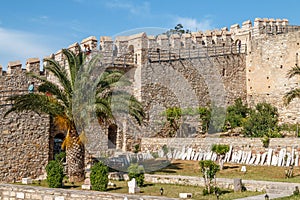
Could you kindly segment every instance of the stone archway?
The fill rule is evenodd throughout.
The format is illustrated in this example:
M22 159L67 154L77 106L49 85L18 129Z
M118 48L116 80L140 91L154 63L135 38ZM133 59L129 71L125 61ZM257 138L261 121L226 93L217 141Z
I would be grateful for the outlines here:
M109 126L108 129L108 149L116 149L117 141L117 129L118 131L117 125L113 124Z

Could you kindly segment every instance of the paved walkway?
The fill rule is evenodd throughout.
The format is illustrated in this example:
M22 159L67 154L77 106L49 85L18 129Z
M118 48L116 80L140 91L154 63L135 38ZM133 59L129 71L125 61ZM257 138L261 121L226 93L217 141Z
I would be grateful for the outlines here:
M236 199L234 200L265 200L265 194L261 195L260 195L248 197ZM274 199L283 197L287 197L291 195L289 194L268 194L269 198L270 199Z
M242 180L242 182L248 191L266 191L270 199L285 197L292 195L294 190L296 186L300 187L300 183L275 182L267 181L246 180ZM168 175L145 174L145 180L149 182L156 183L182 184L183 185L204 186L204 182L202 177L190 176ZM226 188L233 189L233 179L223 178L217 178L217 184L222 188ZM265 194L261 195L250 197L242 198L238 200L256 200L265 199Z

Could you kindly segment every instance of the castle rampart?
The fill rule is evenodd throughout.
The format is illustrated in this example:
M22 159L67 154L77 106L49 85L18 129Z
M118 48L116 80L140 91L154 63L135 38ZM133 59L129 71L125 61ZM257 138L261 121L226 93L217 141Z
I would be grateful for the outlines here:
M217 30L184 34L164 34L153 36L142 33L129 36L117 36L114 41L111 37L103 36L98 39L94 36L88 37L80 42L72 44L67 48L75 52L79 52L79 47L87 53L96 52L102 54L103 60L111 66L120 68L128 72L133 81L133 92L136 97L143 102L150 118L162 120L159 116L163 110L171 106L180 106L184 108L196 106L205 106L213 100L210 95L214 94L221 99L220 104L230 105L236 98L240 97L251 106L266 100L279 108L281 123L299 123L299 100L295 100L287 107L283 107L282 96L289 90L298 86L299 78L287 79L286 74L292 66L299 65L298 58L300 51L300 31L299 26L290 26L287 19L265 19L255 18L253 25L250 20L243 22L241 26L237 24ZM0 177L0 181L11 181L14 177L31 176L36 177L44 172L44 166L51 157L53 137L50 132L50 119L46 116L41 116L31 113L14 114L4 119L2 117L10 103L5 101L6 97L18 91L27 92L28 84L33 80L26 75L27 71L43 75L50 80L54 80L53 76L45 70L41 71L41 64L46 64L37 58L31 58L26 61L26 65L23 69L20 61L9 62L5 72L0 65L0 100L1 104L0 139L0 169L4 169L5 173ZM127 150L132 148L133 142L129 140L132 128L125 124L122 128L118 126L117 148ZM67 69L67 61L60 50L50 56ZM161 126L152 121L156 128L140 130L151 136L161 130ZM191 130L197 132L198 124L191 121L189 125ZM159 109L152 111L155 105L159 105ZM38 165L39 161L43 166ZM197 128L192 130L192 126ZM25 163L30 160L30 164ZM13 150L13 154L9 153ZM22 169L26 169L26 173Z

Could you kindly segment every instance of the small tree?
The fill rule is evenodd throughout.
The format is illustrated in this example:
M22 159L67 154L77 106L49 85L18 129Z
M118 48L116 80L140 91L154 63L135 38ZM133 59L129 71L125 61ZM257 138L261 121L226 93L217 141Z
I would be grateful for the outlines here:
M136 180L137 185L140 187L142 187L144 183L144 175L145 171L143 166L139 165L136 162L135 164L131 164L128 168L128 175L130 179L135 178Z
M265 135L269 136L269 133L278 129L278 112L277 108L267 103L258 103L254 109L250 111L250 114L243 126L244 132L246 136L251 137L262 137Z
M220 167L220 170L223 170L224 160L223 160L225 156L225 155L229 150L229 146L227 145L219 144L215 144L213 145L211 150L217 154L218 156L219 163Z
M93 166L92 165L90 177L92 188L93 190L102 191L106 191L108 183L108 167L106 166L100 161Z
M211 112L209 108L204 107L200 107L198 108L198 112L200 119L200 120L202 124L202 132L206 133L208 130L210 120L211 116Z
M63 168L62 163L58 160L53 160L49 162L46 167L47 177L46 181L47 181L49 187L52 188L61 188L64 176Z
M164 114L166 117L167 122L168 122L167 126L169 127L168 130L168 134L170 137L174 137L176 134L176 133L180 126L179 121L182 115L182 111L181 108L177 107L168 107L164 113Z
M249 114L249 109L245 103L244 105L241 99L242 98L239 98L235 100L235 103L227 108L226 117L225 121L229 123L231 128L241 127L243 123L243 122L247 116L248 112Z
M213 186L213 180L216 179L216 174L219 170L219 166L212 161L210 160L204 160L199 162L201 172L204 179L205 187L205 192L202 193L205 194L209 194L213 193L216 188L216 187Z

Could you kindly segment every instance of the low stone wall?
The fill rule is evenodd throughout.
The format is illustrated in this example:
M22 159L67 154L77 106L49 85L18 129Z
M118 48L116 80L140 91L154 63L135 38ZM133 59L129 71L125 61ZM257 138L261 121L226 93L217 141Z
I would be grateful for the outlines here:
M226 144L231 146L236 149L246 150L265 151L261 138L248 138L232 137L214 138L211 137L207 138L142 138L141 143L141 151L149 151L151 152L160 150L165 144L169 148L179 149L180 151L184 147L190 147L194 149L210 150L211 146L214 144ZM274 149L279 148L286 148L288 149L293 147L300 150L300 138L271 138L270 140L269 147Z
M246 180L242 180L243 185L245 186L246 190L251 191L264 191L270 193L282 193L289 194L291 195L295 189L295 187L300 185L299 183L294 183L274 182L264 181ZM153 183L171 184L175 184L195 186L205 186L204 183L204 179L201 177L188 176L168 175L155 175L145 174L145 181ZM221 188L229 189L233 190L234 188L233 184L234 180L233 179L221 178L217 178L217 185Z
M124 200L126 196L128 200L138 200L142 199L147 200L172 200L177 198L172 198L148 196L133 195L123 194L115 194L106 192L88 191L65 189L54 189L39 187L28 186L18 185L4 184L0 184L0 200L18 200L22 199L27 200L83 200L81 199L90 200Z
M249 150L254 148L258 150L261 150L265 148L263 148L263 144L260 138L246 138L232 137L216 138L212 138L208 137L210 138L142 138L141 143L141 150L143 151L147 151L149 150L151 152L160 150L165 144L168 148L172 148L180 150L184 147L190 147L194 149L210 150L212 145L215 144L227 144L232 146L235 148L241 148L244 150ZM298 141L300 142L300 138Z

